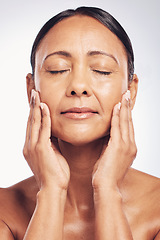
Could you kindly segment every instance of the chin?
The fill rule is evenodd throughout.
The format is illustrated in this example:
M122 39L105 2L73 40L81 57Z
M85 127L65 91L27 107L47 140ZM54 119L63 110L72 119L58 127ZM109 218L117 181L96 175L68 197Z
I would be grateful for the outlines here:
M106 137L108 135L108 131L107 129L103 129L97 128L93 130L94 129L87 129L83 128L80 132L77 128L75 132L73 128L72 130L66 129L68 130L62 129L61 131L53 132L52 135L61 140L65 142L69 143L74 146L83 146L101 139L104 137Z

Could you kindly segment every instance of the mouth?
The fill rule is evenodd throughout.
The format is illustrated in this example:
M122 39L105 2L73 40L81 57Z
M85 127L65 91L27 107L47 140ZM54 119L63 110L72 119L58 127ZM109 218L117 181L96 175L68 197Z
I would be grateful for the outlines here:
M75 107L73 108L68 109L65 111L61 112L61 114L68 118L77 120L86 119L90 118L98 114L98 112L90 108L84 107Z

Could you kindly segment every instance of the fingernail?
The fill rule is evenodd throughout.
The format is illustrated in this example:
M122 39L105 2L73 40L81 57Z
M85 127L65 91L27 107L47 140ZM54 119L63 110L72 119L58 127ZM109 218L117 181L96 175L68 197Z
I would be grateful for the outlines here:
M33 88L32 90L32 95L35 99L36 93L36 92Z
M121 102L119 102L117 107L118 109L119 111L121 107Z
M34 104L35 103L35 99L36 93L34 89L32 89L31 96L30 105Z
M130 90L127 90L126 94L125 92L125 98L128 102L130 99Z
M43 110L44 106L44 104L42 103L40 103L41 110Z

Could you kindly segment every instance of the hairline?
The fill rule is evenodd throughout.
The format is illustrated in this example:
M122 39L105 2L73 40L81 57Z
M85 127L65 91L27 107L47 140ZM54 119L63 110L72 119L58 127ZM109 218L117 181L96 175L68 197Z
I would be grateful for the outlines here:
M39 41L31 56L32 56L31 62L33 74L32 72L33 77L34 76L36 59L36 53L40 47L41 43L45 37L49 32L52 28L60 22L64 20L75 16L79 16L83 17L85 16L90 17L97 20L99 22L109 30L119 39L122 44L122 45L124 48L126 55L128 62L127 60L128 72L128 82L130 83L132 81L134 70L134 55L132 60L128 49L127 48L124 44L123 42L117 34L115 33L108 27L97 17L92 15L88 12L78 12L76 8L76 10L71 9L67 9L72 11L71 15L63 16L56 21L44 34ZM132 61L133 68L133 72L131 78L130 76L131 72L130 71L130 66L129 66ZM124 31L125 31L122 26L118 23ZM112 17L117 21L113 16L109 14ZM126 36L129 38L127 34L126 32ZM42 27L43 28L45 25ZM33 61L34 58L34 62ZM34 65L32 64L34 63ZM34 70L33 68L34 67Z

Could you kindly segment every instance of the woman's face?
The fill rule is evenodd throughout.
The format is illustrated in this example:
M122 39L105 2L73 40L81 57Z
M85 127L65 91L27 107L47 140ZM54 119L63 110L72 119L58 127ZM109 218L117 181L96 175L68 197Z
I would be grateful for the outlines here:
M40 44L36 54L35 81L36 90L40 92L41 101L46 103L50 109L52 129L52 135L65 141L77 145L85 144L103 137L107 135L109 131L113 108L115 104L119 102L123 93L128 89L128 62L125 50L122 43L114 34L98 21L93 18L85 16L75 16L66 19L58 23L49 31Z

